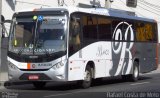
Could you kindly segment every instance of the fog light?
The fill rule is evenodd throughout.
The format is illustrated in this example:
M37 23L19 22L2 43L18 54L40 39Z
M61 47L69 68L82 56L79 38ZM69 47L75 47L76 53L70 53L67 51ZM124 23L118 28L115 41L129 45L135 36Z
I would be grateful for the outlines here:
M14 76L10 75L8 76L9 80L12 80L14 78L12 77Z
M57 78L62 79L64 79L64 75L57 75Z

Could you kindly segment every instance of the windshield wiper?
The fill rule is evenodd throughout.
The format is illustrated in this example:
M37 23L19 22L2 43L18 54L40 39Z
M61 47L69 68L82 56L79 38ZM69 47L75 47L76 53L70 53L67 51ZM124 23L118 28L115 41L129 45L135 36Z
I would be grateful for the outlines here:
M20 56L24 50L25 47L23 47L19 50L18 55Z
M46 56L50 56L50 53L46 50L47 49L43 47L43 48L45 51Z
M18 55L20 56L26 47L24 46L19 50ZM32 39L28 42L30 43L32 40Z

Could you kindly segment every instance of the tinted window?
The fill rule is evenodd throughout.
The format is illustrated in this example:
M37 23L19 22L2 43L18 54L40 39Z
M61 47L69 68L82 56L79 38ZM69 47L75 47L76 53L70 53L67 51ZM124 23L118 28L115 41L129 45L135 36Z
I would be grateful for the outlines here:
M151 23L142 22L138 22L135 24L136 30L136 39L137 41L141 41L146 42L147 41L151 41L151 42L156 40L156 26L155 25Z
M134 22L133 22L129 20L113 20L112 24L112 28L113 36L112 35L113 40L120 41L134 41L135 37L134 30Z
M81 27L80 23L81 25L80 21L81 17L80 19L79 14L75 14L71 15L70 23L69 36L69 55L71 55L78 51L80 49L82 41L81 43L80 33L81 35Z
M111 23L112 23L111 19L103 18L98 17L98 36L99 40L111 40Z
M82 16L83 31L83 40L85 44L93 43L93 42L97 41L98 36L97 29L97 18L94 16L86 16L88 15L84 16L86 15Z
M123 33L122 35L123 31L123 24L121 22L123 21L117 20L113 20L112 23L112 39L118 41L122 41L123 39Z
M123 26L123 31L122 29L123 35L123 40L126 41L135 41L135 36L134 31L135 33L134 28L134 23L131 21L124 21Z

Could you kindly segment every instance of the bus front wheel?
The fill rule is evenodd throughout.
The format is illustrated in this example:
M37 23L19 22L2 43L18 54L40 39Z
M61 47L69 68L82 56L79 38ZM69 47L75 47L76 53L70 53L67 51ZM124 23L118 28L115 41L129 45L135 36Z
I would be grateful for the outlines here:
M83 88L89 88L91 86L92 78L92 72L90 66L87 66L86 70L85 71L84 80L80 81L78 81L78 85L82 87Z
M134 82L136 82L138 80L139 76L139 66L138 62L134 62L133 71L133 72L130 76L130 80Z

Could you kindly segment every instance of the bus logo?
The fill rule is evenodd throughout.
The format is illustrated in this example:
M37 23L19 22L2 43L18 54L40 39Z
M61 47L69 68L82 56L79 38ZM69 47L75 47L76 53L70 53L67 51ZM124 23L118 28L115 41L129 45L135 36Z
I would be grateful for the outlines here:
M113 62L113 66L114 66L113 70L109 71L111 72L111 75L129 74L131 70L132 66L132 60L131 62L132 57L131 48L132 48L134 43L133 42L129 42L131 41L134 41L134 35L132 25L126 22L120 22L116 27L113 33L113 37L112 35L113 40L116 40L112 42L112 59L120 59L116 62ZM126 27L123 31L121 28L120 28L121 26ZM129 58L129 59L125 59L123 58L127 58L125 57ZM131 40L129 41L128 40L129 40ZM118 68L115 68L116 67Z
M32 64L32 68L35 68L37 66L34 64Z

